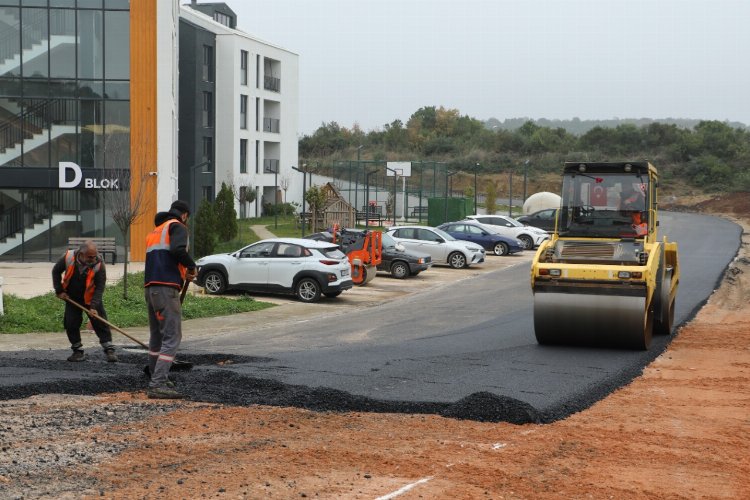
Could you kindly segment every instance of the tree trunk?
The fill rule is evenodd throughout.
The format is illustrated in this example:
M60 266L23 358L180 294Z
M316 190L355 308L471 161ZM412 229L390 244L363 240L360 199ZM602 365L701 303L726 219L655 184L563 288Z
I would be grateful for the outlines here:
M129 250L130 228L127 229L125 236L125 249L123 277L123 283L124 287L123 294L123 299L127 300L128 296L128 272Z

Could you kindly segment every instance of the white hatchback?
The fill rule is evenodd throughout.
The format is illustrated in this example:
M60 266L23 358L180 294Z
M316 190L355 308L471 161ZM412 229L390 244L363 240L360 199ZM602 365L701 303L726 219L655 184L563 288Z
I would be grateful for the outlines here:
M499 234L520 240L523 244L525 250L530 250L538 246L545 240L550 238L549 232L533 226L526 226L512 217L501 215L471 215L466 218L480 223L494 230Z
M407 250L415 252L426 253L430 255L434 264L447 264L454 268L463 268L484 262L485 258L485 251L483 247L471 242L459 240L442 230L427 226L399 226L390 228L387 232L396 241L404 246Z
M273 238L257 242L232 253L210 255L197 259L198 272L196 283L204 288L208 294L220 294L227 290L241 290L268 293L290 294L305 302L317 302L322 294L327 297L336 297L345 290L352 288L351 267L347 257L337 245L331 243L297 238Z

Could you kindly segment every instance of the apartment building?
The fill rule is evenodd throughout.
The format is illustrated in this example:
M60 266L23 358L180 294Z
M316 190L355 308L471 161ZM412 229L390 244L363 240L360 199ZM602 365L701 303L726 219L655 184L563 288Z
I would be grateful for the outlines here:
M298 58L297 54L237 30L235 13L223 3L192 4L182 6L180 17L180 144L179 152L180 197L189 200L211 199L224 183L235 187L237 193L236 208L240 217L254 217L262 214L262 205L301 199L301 176L290 167L296 165L298 154ZM254 190L255 202L240 202L239 192Z
M202 199L213 199L222 182L257 191L259 201L236 206L243 217L260 213L260 201L273 201L285 173L297 159L297 55L236 30L236 15L223 3L181 5L175 0L0 0L0 261L52 261L67 248L67 239L72 236L115 237L122 249L124 240L112 217L122 199L142 199L142 215L131 227L130 260L143 260L145 236L153 226L153 215L179 197L196 204ZM289 176L288 197L301 195L297 176Z

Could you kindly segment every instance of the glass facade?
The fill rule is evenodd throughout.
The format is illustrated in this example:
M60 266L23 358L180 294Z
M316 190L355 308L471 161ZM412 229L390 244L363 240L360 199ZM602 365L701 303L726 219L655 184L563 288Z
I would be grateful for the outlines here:
M119 177L102 171L107 168L123 172L129 171L130 131L130 16L128 0L0 0L0 260L55 260L67 247L67 238L73 236L113 236L122 239L107 210L107 191L80 185L65 190L58 187L61 161L73 163L85 172L100 171L102 177Z

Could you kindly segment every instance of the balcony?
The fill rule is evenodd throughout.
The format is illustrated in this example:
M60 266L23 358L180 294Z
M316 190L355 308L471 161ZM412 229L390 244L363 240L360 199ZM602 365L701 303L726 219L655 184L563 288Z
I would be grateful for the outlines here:
M280 159L264 159L263 164L263 173L275 173L279 171L279 167Z
M280 78L269 76L264 76L264 89L269 90L275 92L280 92Z
M263 131L265 132L280 133L280 119L274 118L263 118Z

